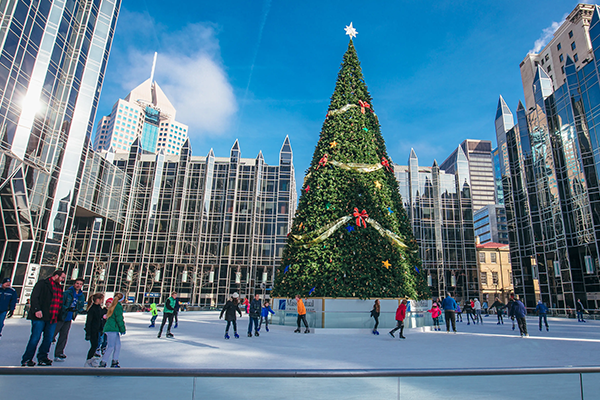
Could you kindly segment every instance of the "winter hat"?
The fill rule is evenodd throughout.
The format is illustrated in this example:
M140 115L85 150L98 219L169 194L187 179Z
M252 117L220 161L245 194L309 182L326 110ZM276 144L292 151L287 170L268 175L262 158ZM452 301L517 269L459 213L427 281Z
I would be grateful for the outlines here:
M9 282L11 282L11 279L7 277L6 279L5 277L2 281L2 284Z
M235 292L232 294L232 298L239 298L239 294L236 292Z
M105 303L112 303L113 299L112 297L107 299L106 298Z

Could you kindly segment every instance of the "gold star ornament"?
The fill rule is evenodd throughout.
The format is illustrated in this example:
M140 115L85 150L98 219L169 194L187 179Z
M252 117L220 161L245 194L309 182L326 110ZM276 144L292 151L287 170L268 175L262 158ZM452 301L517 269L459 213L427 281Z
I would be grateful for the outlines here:
M378 181L375 181L374 183L377 189L381 189L382 188L382 184Z
M383 266L387 269L389 269L391 265L392 264L388 261L390 260L384 260L386 261L382 261Z
M335 141L334 141L330 143L330 148L333 148L337 146L337 142Z

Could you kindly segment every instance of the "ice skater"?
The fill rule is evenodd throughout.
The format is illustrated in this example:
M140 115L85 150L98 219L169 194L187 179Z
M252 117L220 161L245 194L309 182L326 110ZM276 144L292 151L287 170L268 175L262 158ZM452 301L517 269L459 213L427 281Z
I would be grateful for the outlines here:
M430 312L433 320L433 325L434 331L441 331L439 319L441 312L440 308L438 306L437 302L434 302L431 309L426 312Z
M475 317L475 321L476 325L478 323L483 324L482 315L482 307L480 301L476 298L475 297L474 304Z
M112 358L111 368L120 368L119 361L118 362L121 346L120 335L125 335L126 329L123 314L123 308L121 304L124 297L122 293L116 293L111 304L107 310L107 319L104 327L104 331L107 336L107 348L98 367L106 367L108 360Z
M156 303L154 303L154 302L150 304L151 319L151 323L149 326L149 328L151 328L155 327L155 322L158 316L158 311Z
M266 332L269 332L268 324L269 322L269 314L275 314L275 313L270 306L270 304L268 300L266 300L263 305L261 312L261 318L259 324L259 326L257 330L260 331L263 321L264 319L265 324L265 328Z
M175 303L173 315L174 315L174 324L173 329L178 328L178 316L180 309L181 306L178 298L175 298Z
M444 311L444 316L446 323L447 332L450 333L450 325L452 325L453 332L455 333L457 332L456 327L456 317L455 313L458 306L457 302L453 298L449 292L442 302L442 306L441 307ZM467 316L468 319L468 313Z
M296 295L295 298L297 305L297 329L293 332L298 333L302 332L301 331L300 326L301 322L303 322L305 329L304 333L310 333L309 326L306 317L306 309L302 300L300 297L300 295Z
M377 330L379 324L380 308L380 303L379 299L376 299L374 303L373 308L371 311L371 316L374 320L375 322L374 327L372 333L375 335L379 335L379 333Z
M527 331L526 318L527 312L525 307L523 303L519 300L518 296L515 296L512 305L509 316L516 318L517 322L520 332L521 337L528 337L529 335Z
M400 329L399 338L402 339L407 339L403 334L404 325L404 321L406 314L407 304L407 300L403 299L399 305L396 312L396 318L397 326L388 333L393 338L395 338L394 333Z
M549 331L549 326L547 320L547 315L548 309L545 305L540 299L535 309L539 317L539 330L542 331L542 322L544 322L547 331Z
M496 297L494 302L491 307L496 309L497 317L498 320L497 325L503 324L503 310L505 307L504 303L501 302L498 297Z
M85 339L90 342L90 348L88 352L86 362L84 363L84 367L94 367L94 357L97 349L100 336L102 330L103 316L102 304L104 300L104 293L96 293L89 299L85 327Z
M227 322L224 338L227 339L231 339L228 333L230 325L234 324L233 325L234 334L235 338L239 338L237 331L236 311L242 318L242 314L239 308L238 303L239 293L235 292L231 295L231 299L227 301L220 314L219 319L222 319L224 313L225 315L225 319Z
M455 309L455 314L457 322L463 322L462 317L462 310L459 303L457 303L456 310Z
M474 324L475 322L475 321L473 313L473 309L469 300L466 300L463 308L467 321L467 325L470 325L470 320L472 320Z
M259 295L256 293L250 304L249 313L249 318L248 331L247 333L248 337L252 337L252 329L254 325L254 336L258 337L259 335L258 329L259 319L260 318L262 309Z
M157 337L160 338L165 324L168 320L168 322L166 337L169 338L173 338L174 336L171 332L171 327L172 327L175 309L177 294L177 292L173 291L170 296L165 302L161 324Z

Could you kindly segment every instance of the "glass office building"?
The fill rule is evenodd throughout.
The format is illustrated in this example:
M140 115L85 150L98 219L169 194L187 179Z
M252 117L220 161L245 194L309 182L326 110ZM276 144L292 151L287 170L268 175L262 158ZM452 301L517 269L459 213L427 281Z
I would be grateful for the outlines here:
M469 169L469 162L461 146L453 154L453 172L442 171L435 161L432 167L419 167L417 154L412 149L407 166L395 165L395 175L399 183L400 190L413 230L414 235L419 245L423 267L427 273L427 281L433 297L445 296L447 292L453 293L459 301L480 296L473 221L472 200Z
M84 172L96 178L86 180L80 199L91 212L76 218L63 265L69 276L83 275L90 292L101 291L110 294L120 290L133 302L164 301L174 289L182 302L205 306L221 306L234 291L249 297L257 293L268 297L294 215L297 201L292 149L287 136L280 151L278 167L267 165L261 152L255 159L242 158L238 142L234 143L229 157L215 157L212 150L204 157L192 156L189 141L184 144L180 155L167 155L163 150L155 154L144 151L138 138L134 141L128 153L108 152L88 158ZM105 209L90 209L95 204L107 205ZM110 206L120 201L117 209ZM104 187L106 181L114 183Z
M517 111L517 124L506 132L508 166L503 172L503 185L511 251L515 292L523 296L527 306L532 307L540 299L558 309L574 309L576 300L580 299L588 308L598 308L600 297L600 279L598 261L598 240L600 233L600 190L599 186L600 160L599 122L600 117L600 11L595 5L589 31L594 57L583 64L579 69L568 54L564 57L565 83L554 90L551 79L542 66L538 64L532 86L536 104L527 112L520 102Z
M120 0L70 1L42 1L0 1L0 148L0 277L12 277L14 287L20 292L22 301L28 295L38 278L48 276L56 267L60 267L69 243L69 235L74 219L81 210L77 205L77 200L95 116L120 5Z

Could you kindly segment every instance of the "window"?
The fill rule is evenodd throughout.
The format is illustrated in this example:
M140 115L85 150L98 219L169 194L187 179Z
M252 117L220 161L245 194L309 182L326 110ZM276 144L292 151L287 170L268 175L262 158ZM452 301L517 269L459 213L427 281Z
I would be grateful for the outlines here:
M490 262L492 263L496 263L496 253L490 253Z
M551 72L551 65L548 65L547 70L549 72Z
M481 272L480 275L480 283L483 285L487 285L487 272Z
M573 37L573 31L571 30L568 35L570 39L571 38Z
M571 49L574 50L576 49L576 44L577 43L573 42L571 44Z
M561 273L560 272L560 266L559 261L555 261L553 262L554 272L554 276L556 277L560 277Z
M561 70L564 75L565 73L565 71L564 66L561 66Z
M578 60L578 55L575 53L573 58L576 63Z
M492 272L492 281L493 285L498 285L499 283L498 276L498 272Z
M545 56L545 61L549 61L549 56L547 53Z
M541 59L541 64L543 67L544 63L544 59Z
M479 259L480 263L485 263L486 261L485 253L484 252L480 252L479 255Z
M564 57L563 54L560 54L559 57L560 62L563 62L564 61Z
M560 51L561 49L561 43L558 43L557 46L557 50Z
M585 256L584 259L585 265L585 269L587 274L593 274L594 272L594 267L593 260L591 256Z

